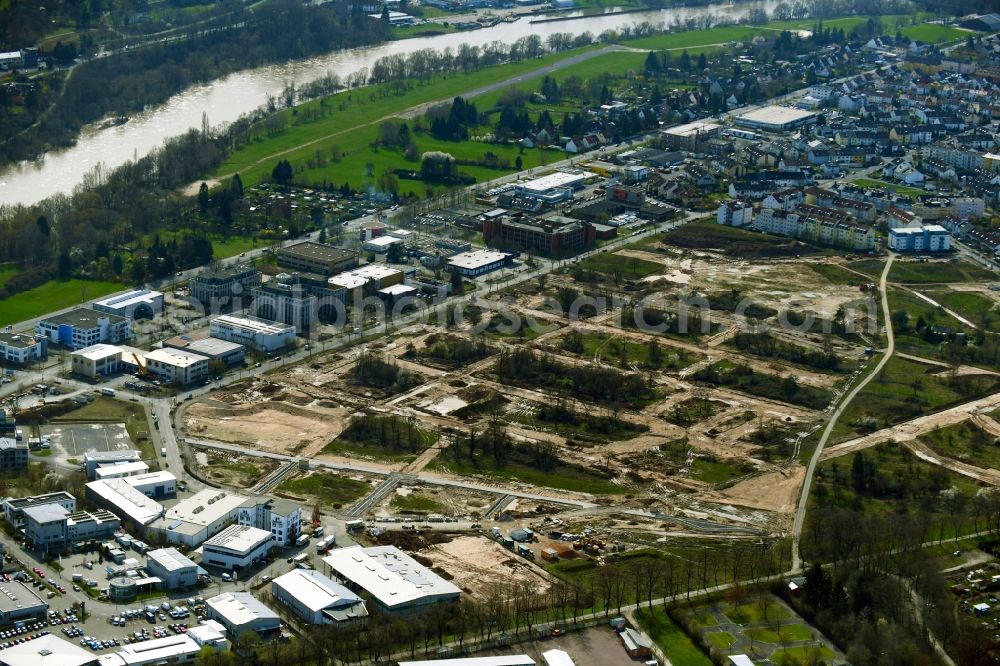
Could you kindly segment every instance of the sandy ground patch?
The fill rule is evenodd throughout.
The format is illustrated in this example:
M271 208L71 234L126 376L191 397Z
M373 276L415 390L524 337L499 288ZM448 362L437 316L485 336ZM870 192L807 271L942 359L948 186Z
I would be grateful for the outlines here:
M798 466L790 470L767 473L738 483L720 492L727 502L738 505L789 514L794 511L805 473L805 467ZM711 497L705 499L711 502Z
M449 542L434 545L419 552L450 575L454 584L476 597L485 598L485 591L494 586L527 583L536 594L542 595L550 588L550 582L540 569L526 560L505 549L495 541L481 536L460 536Z
M310 457L319 452L326 444L343 430L347 413L337 413L344 410L308 410L282 403L267 403L254 405L225 408L201 404L192 405L185 414L185 430L194 437L232 443L242 443L261 450Z

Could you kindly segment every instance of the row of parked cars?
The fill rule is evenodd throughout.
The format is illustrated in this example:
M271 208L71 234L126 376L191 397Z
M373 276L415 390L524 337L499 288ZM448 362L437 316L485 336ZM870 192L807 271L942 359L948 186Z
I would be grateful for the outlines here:
M50 610L48 614L49 621L49 625L53 626L74 624L79 621L75 611L68 610L61 612L54 610Z
M18 633L15 632L14 636L9 636L7 639L0 643L0 650L9 648L41 637L50 633L47 629L39 632L33 633L24 632ZM11 631L3 632L8 635Z

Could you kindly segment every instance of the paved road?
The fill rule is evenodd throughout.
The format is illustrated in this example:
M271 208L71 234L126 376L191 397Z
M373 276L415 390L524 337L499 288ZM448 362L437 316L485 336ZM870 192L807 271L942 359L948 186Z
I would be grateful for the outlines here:
M880 373L895 351L894 338L887 296L887 278L895 256L890 253L880 278L879 286L887 340L887 345L881 358L872 371L863 379L843 398L830 417L807 467L793 523L792 538L792 559L791 572L796 573L801 571L802 565L799 544L810 494L812 479L826 443L837 422L849 405L868 383Z

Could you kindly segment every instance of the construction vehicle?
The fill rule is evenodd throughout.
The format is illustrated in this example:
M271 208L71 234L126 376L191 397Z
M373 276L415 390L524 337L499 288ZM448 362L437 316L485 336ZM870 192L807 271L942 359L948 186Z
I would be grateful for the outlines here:
M133 352L131 355L135 362L138 369L139 375L143 377L147 376L148 372L146 368L139 359L138 355Z

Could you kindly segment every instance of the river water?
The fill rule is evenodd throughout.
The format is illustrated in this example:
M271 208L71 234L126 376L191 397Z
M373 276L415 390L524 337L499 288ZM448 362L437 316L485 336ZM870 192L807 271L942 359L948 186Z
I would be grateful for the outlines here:
M514 23L501 23L491 28L383 43L377 46L342 50L304 60L241 71L206 84L188 88L156 107L134 115L123 125L107 128L86 127L73 148L47 153L38 161L13 166L0 173L0 204L32 204L56 193L68 193L83 180L85 174L101 163L107 170L149 153L167 138L179 135L191 128L201 126L203 112L213 125L233 120L265 103L268 93L277 97L286 82L305 83L332 72L344 79L353 72L371 65L383 56L429 48L440 50L465 43L479 45L498 40L509 44L529 34L537 34L544 40L553 33L579 34L588 31L596 36L605 30L616 29L646 21L654 24L667 23L707 14L735 20L757 6L771 12L779 0L756 0L737 5L717 4L689 8L683 7L613 15L600 15L572 20L530 24L527 15Z

